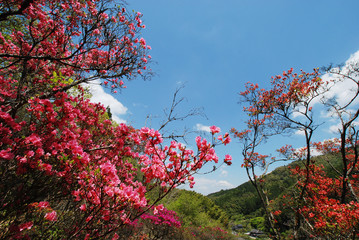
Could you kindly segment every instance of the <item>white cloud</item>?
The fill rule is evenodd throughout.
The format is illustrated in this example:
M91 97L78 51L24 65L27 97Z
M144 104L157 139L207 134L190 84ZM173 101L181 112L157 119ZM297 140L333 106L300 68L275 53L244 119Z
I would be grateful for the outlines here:
M186 83L180 80L176 82L177 85L182 86Z
M321 155L323 154L316 149L312 147L311 146L310 153L312 157ZM303 148L297 148L295 151L295 153L301 155L300 153L302 153L305 148L301 147ZM303 152L306 153L306 151ZM305 155L306 157L306 154Z
M335 124L331 125L328 129L328 132L331 133L338 134L340 129L341 131L343 128L342 123L338 121L337 124ZM352 122L351 126L356 127L358 127L359 125L359 121L355 121L353 122Z
M297 107L293 113L293 117L296 118L304 117L303 113L305 113L306 108L304 106L301 106Z
M322 153L316 149L313 149L312 147L311 151L311 155L314 156L318 156L322 155Z
M137 107L148 108L148 105L141 103L133 103L133 105L132 103L133 107Z
M210 126L207 126L197 123L195 127L196 130L199 131L210 132L208 133L212 132L210 130Z
M225 169L229 166L225 165L223 165L218 169L220 172L220 176L223 177L227 177L228 175L228 171Z
M355 93L353 90L355 89L356 85L352 80L346 78L346 79L341 80L340 81L338 77L331 74L326 74L321 78L325 81L330 80L336 80L334 84L330 84L331 90L324 94L325 99L334 99L342 106L347 103L351 100Z
M116 99L110 94L106 93L100 84L101 83L97 80L85 85L89 87L90 87L90 91L92 95L91 100L92 102L96 103L101 102L105 107L109 106L111 110L113 120L119 123L125 123L126 121L119 116L122 115L126 114L128 109L120 102Z
M194 181L196 182L193 189L190 189L205 195L207 195L211 193L217 192L223 189L223 190L228 189L236 187L235 186L227 181L223 180L209 179L210 178L196 177L195 175L195 179Z
M300 130L295 131L295 133L293 134L301 136L305 136L305 132L304 131L299 129Z
M220 174L220 175L224 177L228 176L228 171L227 171L223 169L221 169Z
M320 112L320 116L323 118L328 118L329 120L329 121L333 122L337 121L335 120L337 119L332 117L335 115L335 111L334 113L333 109L328 109L330 110L326 109L328 110L323 110Z
M349 102L353 98L355 93L357 89L357 84L353 80L346 78L341 78L336 74L324 74L321 78L325 81L334 80L334 83L330 84L331 88L330 91L326 92L323 96L327 99L333 98L337 101L339 105L343 106ZM357 51L349 57L349 58L341 69L341 71L344 75L349 74L352 68L353 64L359 64L359 51ZM359 77L351 75L357 82L359 79ZM356 99L355 105L359 103L359 99ZM339 68L334 68L333 71L336 72Z
M341 129L341 125L342 126L340 122L336 123L338 124L332 125L330 126L328 130L329 132L330 133L337 134L339 133L339 129Z

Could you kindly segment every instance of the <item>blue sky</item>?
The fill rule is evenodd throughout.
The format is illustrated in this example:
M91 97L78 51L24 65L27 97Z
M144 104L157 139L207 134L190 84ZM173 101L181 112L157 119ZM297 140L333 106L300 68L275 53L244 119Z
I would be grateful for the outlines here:
M110 105L118 121L124 121L138 128L143 126L158 127L163 119L163 109L170 106L173 93L182 83L186 86L181 92L181 96L187 99L178 109L178 113L183 113L193 108L202 107L207 118L196 117L172 124L169 128L196 130L196 126L218 125L223 131L229 131L232 126L242 130L245 116L240 105L238 93L244 89L244 84L249 81L256 82L265 88L268 84L271 76L279 74L292 67L296 70L302 69L307 71L333 63L343 63L359 50L359 0L314 0L226 0L222 1L204 0L128 0L128 8L143 13L143 20L146 26L142 34L152 49L150 53L154 61L152 68L156 75L149 82L139 79L126 83L128 88L110 98L99 86L93 100L102 102L106 105ZM206 194L224 189L236 187L247 180L245 172L241 167L240 145L234 141L230 146L218 149L218 155L223 158L226 153L233 155L233 165L229 167L222 167L216 172L209 175L197 175L194 190ZM276 148L289 142L290 139L280 139L267 147L266 151L271 152ZM292 136L299 148L301 142L299 136ZM193 141L194 135L189 137L189 146Z

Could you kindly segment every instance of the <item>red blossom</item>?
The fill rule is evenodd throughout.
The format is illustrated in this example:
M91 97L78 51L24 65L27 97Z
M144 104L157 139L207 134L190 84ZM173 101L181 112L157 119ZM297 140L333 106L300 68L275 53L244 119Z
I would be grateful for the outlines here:
M49 221L57 221L57 215L56 211L52 211L50 212L45 214L45 219Z

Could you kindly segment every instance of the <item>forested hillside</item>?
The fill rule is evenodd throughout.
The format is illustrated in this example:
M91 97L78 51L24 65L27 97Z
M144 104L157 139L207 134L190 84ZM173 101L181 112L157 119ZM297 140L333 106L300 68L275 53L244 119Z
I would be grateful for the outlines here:
M207 195L211 199L227 213L231 221L238 222L244 219L249 219L257 217L262 217L264 213L262 208L262 204L257 193L255 188L249 180L235 188L227 190L222 190L218 192ZM266 183L266 188L270 200L277 201L278 198L284 194L289 194L296 182L296 178L293 175L290 170L294 168L298 165L303 165L302 161L296 161L288 165L279 167L269 173L263 178ZM334 178L336 174L331 165L337 168L342 166L337 154L328 154L326 155L313 158L316 164L324 166L325 171L329 176Z
M245 215L249 215L249 217L260 216L263 214L260 210L262 207L261 202L255 189L252 184L248 181L233 189L227 190L223 190L219 192L213 193L208 195L209 198L213 200L216 204L226 211L232 220L236 220L240 219ZM295 179L291 175L289 169L285 166L276 169L270 173L266 176L265 180L268 184L268 191L270 194L270 199L274 199L287 190L295 183Z
M221 227L226 230L229 226L229 221L228 214L224 211L216 204L209 198L201 194L192 191L182 190L177 189L171 192L165 199L161 201L168 209L175 211L182 220L184 226L198 226Z

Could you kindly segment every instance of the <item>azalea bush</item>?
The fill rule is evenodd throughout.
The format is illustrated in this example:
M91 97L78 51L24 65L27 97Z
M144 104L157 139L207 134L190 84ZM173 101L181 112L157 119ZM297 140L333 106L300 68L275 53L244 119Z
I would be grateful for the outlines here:
M0 2L3 6L0 10L0 138L0 239L34 238L99 239L117 239L147 212L157 213L162 208L156 204L173 188L188 181L192 187L194 183L193 175L209 162L219 162L213 147L219 144L226 144L230 142L229 134L217 136L219 128L212 126L212 142L197 136L195 143L196 149L192 150L177 141L171 141L167 147L161 135L157 130L146 128L137 129L125 124L114 124L109 118L105 107L100 104L91 103L81 85L95 80L110 88L113 93L124 87L124 82L138 77L147 78L152 73L148 67L151 57L148 53L150 48L139 34L144 27L139 12L128 13L124 4L120 5L108 0L87 1L59 0L46 1L40 0L8 0ZM161 189L156 199L148 200L145 193L155 188ZM225 163L231 164L231 156L226 156Z
M183 235L181 227L181 222L179 218L176 213L165 208L163 208L153 213L146 213L141 216L141 220L138 222L138 226L141 232L147 232L149 239L183 239Z

